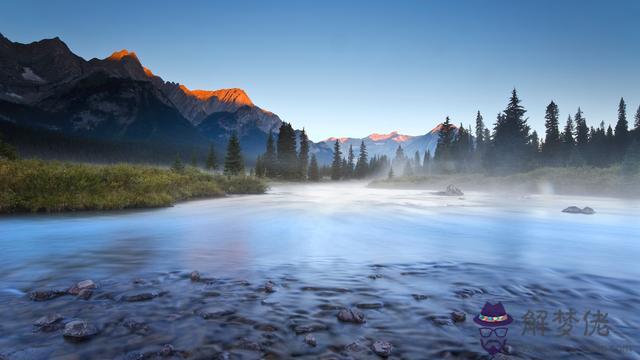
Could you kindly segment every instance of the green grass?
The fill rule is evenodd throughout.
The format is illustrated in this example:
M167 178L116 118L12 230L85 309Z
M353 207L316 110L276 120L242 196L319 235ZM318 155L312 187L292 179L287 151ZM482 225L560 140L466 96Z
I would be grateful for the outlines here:
M551 167L539 168L529 172L504 176L490 176L482 174L460 174L404 177L397 177L390 179L376 180L370 183L370 187L391 188L402 188L443 190L449 184L453 184L464 190L487 191L501 193L515 192L520 193L545 193L549 192L558 194L627 197L640 197L640 172L632 175L623 175L620 166L613 166L608 168L578 167Z
M27 212L52 212L90 210L113 210L131 208L144 208L169 206L179 201L197 198L218 197L228 194L258 194L266 192L266 183L254 177L227 177L219 175L211 175L192 168L179 173L170 170L155 167L125 164L109 165L95 165L35 160L24 160L12 161L0 160L0 213Z

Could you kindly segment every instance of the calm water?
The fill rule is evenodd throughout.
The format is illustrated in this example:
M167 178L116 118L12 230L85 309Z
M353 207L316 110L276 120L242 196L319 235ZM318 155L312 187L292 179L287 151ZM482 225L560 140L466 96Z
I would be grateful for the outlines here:
M499 197L470 192L462 198L437 197L428 191L368 189L361 183L345 185L273 186L267 195L195 201L164 209L110 213L12 216L0 218L0 355L9 358L56 358L74 354L78 358L121 358L151 357L164 344L173 344L175 357L202 358L227 355L231 358L292 357L362 358L375 357L369 346L378 338L394 344L393 356L400 358L485 358L476 327L471 320L486 301L501 301L516 320L510 327L508 341L513 347L511 358L640 358L638 336L640 321L640 203L623 200L553 196ZM99 334L85 343L65 342L61 330L39 333L32 324L36 319L53 311L62 315L65 321L77 318L88 320L99 328ZM37 288L66 287L83 279L93 279L99 285L90 301L66 296L43 302L29 301L28 293ZM609 335L585 335L584 313L607 312ZM360 305L368 322L360 325L339 323L335 316L340 308ZM558 336L554 312L574 308L577 319L569 336ZM547 311L545 335L525 330L524 314L528 311ZM145 290L167 293L146 302L122 302L122 295ZM598 212L591 216L560 213L569 205L590 206ZM454 310L467 312L466 322L451 323L449 313ZM184 277L194 269L211 280L194 283ZM145 331L133 331L124 324L132 318L146 325ZM216 318L203 319L202 312L211 308L225 310ZM317 338L318 346L310 347L302 340L308 330ZM262 291L267 280L275 282L275 293Z

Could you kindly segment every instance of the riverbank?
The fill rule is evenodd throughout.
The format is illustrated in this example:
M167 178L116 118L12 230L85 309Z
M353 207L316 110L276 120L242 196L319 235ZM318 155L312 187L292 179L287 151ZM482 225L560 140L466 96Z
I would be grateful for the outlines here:
M540 168L529 172L504 176L490 176L482 174L461 174L397 177L372 181L369 186L373 188L398 189L444 189L451 183L464 190L481 191L496 193L585 195L592 196L606 196L622 198L640 198L640 174L628 175L623 175L619 166L606 168L579 167L557 168Z
M20 160L16 161L0 161L0 213L81 211L86 210L116 210L132 208L149 208L170 206L179 201L200 198L225 196L227 194L260 194L266 191L267 185L261 180L254 177L228 177L208 174L193 168L178 172L167 169L148 166L124 164L108 165L97 165L35 160Z

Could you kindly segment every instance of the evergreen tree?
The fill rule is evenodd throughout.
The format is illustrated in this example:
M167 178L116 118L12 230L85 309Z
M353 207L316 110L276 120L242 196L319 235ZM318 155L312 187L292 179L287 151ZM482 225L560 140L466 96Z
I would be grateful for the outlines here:
M300 132L300 151L298 157L299 158L300 176L303 180L306 178L308 172L309 154L309 145L308 138L304 129Z
M179 173L183 172L185 169L185 167L181 159L179 154L176 154L176 157L173 164L171 168L172 171Z
M390 179L394 178L393 166L392 168L392 165L389 169L388 176L387 174L388 179Z
M334 180L339 180L341 177L342 157L342 153L340 149L340 145L339 140L336 140L335 144L334 145L333 158L331 168L331 179Z
M422 169L423 174L428 175L430 175L431 171L431 155L429 150L427 149L425 152L424 158L423 161L423 171Z
M265 175L265 167L263 157L264 156L258 155L256 161L255 166L255 170L254 172L255 176L260 177L264 177Z
M299 172L298 167L298 158L296 152L296 135L294 130L291 125L291 124L283 122L280 128L276 145L278 169L278 175L285 179L296 179Z
M3 141L3 138L1 132L0 134L0 160L4 159L11 160L15 160L18 158L17 153L14 147L7 143Z
M263 159L265 170L265 176L273 178L277 176L277 165L276 150L273 137L272 132L269 132L266 147L266 151L263 157Z
M618 120L615 127L616 154L619 160L624 155L628 142L628 123L626 117L626 105L623 98L621 98L618 109Z
M521 101L518 97L516 89L513 89L508 105L495 124L491 151L488 163L493 170L499 173L508 173L525 169L529 163L530 145L529 128L527 121L524 117L526 110L520 105Z
M349 177L349 172L348 163L346 158L343 158L341 162L341 178L344 179L348 179Z
M206 164L206 169L211 171L216 170L217 170L218 165L217 164L217 158L215 152L215 150L213 144L211 144L209 150L207 157Z
M195 168L196 167L198 166L197 161L196 152L194 151L192 151L191 158L191 166Z
M363 178L367 175L368 169L368 156L366 146L362 140L359 151L359 156L355 168L355 177L359 179Z
M583 114L580 108L578 108L577 112L574 119L576 126L576 136L575 138L576 142L576 146L580 156L584 158L586 154L586 150L588 145L589 139L589 130L585 119L582 114Z
M562 142L565 146L569 147L573 147L575 143L574 136L573 138L574 128L573 121L571 117L571 115L569 115L565 126L561 138L562 136Z
M542 152L546 165L557 165L561 149L561 141L559 129L559 108L552 100L551 103L547 106L545 116L545 134L544 145L542 148Z
M483 121L483 118L480 112L480 111L477 112L476 121L475 131L476 133L476 150L481 151L484 147L485 142L489 140L490 139L485 139L484 134L485 136L485 125Z
M353 150L352 145L349 146L348 159L346 171L346 177L349 178L353 177L353 175L355 168L355 158Z
M312 154L309 166L308 173L308 179L311 181L319 181L320 177L318 165L317 161L316 156L315 154Z
M418 169L422 168L421 160L420 158L420 154L418 150L416 150L416 152L414 154L413 165L417 172Z
M450 118L447 116L444 123L441 124L439 131L439 135L434 157L434 161L436 162L439 171L447 172L453 169L453 158L452 149L455 138L455 126L450 123Z
M633 128L634 136L633 136L636 140L640 141L640 106L639 106L636 112L635 116L634 129Z
M234 131L231 136L228 142L227 148L227 152L225 157L224 166L224 175L233 175L244 174L244 164L241 152L241 149L238 137L236 132Z

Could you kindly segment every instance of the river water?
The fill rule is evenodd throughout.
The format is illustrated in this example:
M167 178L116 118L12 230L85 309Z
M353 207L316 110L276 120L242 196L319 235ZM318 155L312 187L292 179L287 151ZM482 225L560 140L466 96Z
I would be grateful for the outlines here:
M165 354L177 358L377 358L372 345L377 339L392 344L391 358L426 358L477 359L489 358L481 346L478 326L472 321L486 302L501 302L512 317L503 358L524 359L587 358L640 359L640 203L630 200L549 195L511 196L468 193L461 197L442 197L425 190L368 189L363 182L338 185L273 185L267 194L185 202L170 208L119 212L5 216L0 219L0 358L15 359L121 359L152 358ZM28 295L35 290L65 288L87 278L98 284L88 301L68 295L45 301L32 301ZM63 324L75 319L86 320L99 331L90 340L79 342L63 337ZM336 316L342 308L359 308L367 322L356 324L340 322ZM33 324L39 317L55 313L63 318L46 332ZM595 215L564 214L561 209L573 205L594 207ZM559 321L555 312L575 310L574 321ZM154 298L144 301L127 301L129 296L147 292ZM452 321L451 311L465 312L466 321ZM199 270L202 280L190 281L189 272ZM312 347L303 339L311 333L318 345ZM267 280L273 283L273 292L264 291Z

